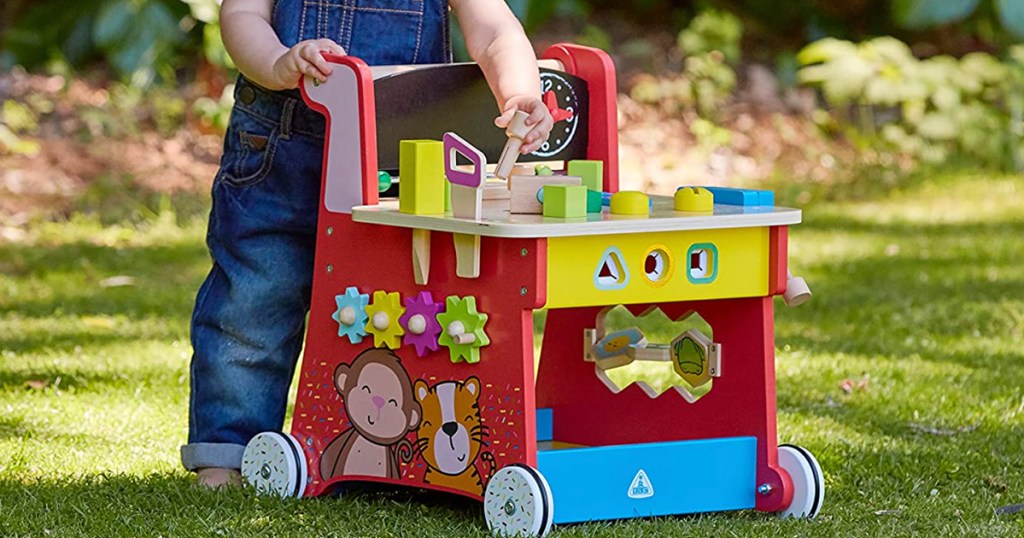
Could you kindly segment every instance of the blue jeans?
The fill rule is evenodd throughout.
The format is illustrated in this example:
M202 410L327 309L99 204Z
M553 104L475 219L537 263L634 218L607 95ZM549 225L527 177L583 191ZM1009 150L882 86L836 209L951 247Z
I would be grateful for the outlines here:
M309 307L323 154L323 117L308 109L296 92L268 92L241 78L235 89L236 102L225 139L223 159L212 188L213 201L206 240L214 263L198 294L192 320L191 390L188 444L181 448L182 463L189 470L206 467L239 468L245 444L258 432L282 429L289 387L304 335L305 317Z

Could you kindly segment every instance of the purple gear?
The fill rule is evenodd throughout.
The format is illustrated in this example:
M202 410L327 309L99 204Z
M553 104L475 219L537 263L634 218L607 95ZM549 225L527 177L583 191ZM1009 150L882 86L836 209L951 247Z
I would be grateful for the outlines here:
M436 318L437 314L444 308L444 304L434 302L431 293L426 290L413 297L408 295L404 300L406 311L399 319L400 324L405 328L404 343L413 345L418 356L423 357L430 351L437 351L439 347L438 338L443 330ZM410 320L417 315L422 316L424 324L424 331L420 334L416 334L410 327Z

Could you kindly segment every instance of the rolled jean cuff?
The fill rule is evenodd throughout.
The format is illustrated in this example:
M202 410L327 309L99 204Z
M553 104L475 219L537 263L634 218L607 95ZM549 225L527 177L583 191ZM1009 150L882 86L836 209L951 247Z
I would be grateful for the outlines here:
M201 468L223 468L240 469L243 454L245 447L241 445L229 443L191 443L181 447L181 457L183 466L191 472Z

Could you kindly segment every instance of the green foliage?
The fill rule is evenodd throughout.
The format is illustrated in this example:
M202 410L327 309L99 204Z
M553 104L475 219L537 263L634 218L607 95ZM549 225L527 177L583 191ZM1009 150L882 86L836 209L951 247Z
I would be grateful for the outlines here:
M984 5L981 0L895 0L892 6L893 14L896 21L906 28L917 29L946 25L964 20L975 13L993 11L998 15L998 21L1008 30L1018 36L1024 36L1024 3L1019 0L986 0Z
M883 37L857 44L829 38L808 45L798 55L798 61L804 66L799 73L799 81L820 88L826 100L840 111L855 110L862 134L890 145L900 151L925 161L942 162L956 155L979 160L983 165L1003 167L1016 166L1016 155L1020 150L1020 139L1016 132L1020 124L1019 113L1024 85L1024 64L1015 58L1024 59L1024 49L1011 48L1010 60L1003 62L986 53L970 53L959 59L942 55L922 60L915 58L907 45L893 38Z
M38 143L23 138L19 135L33 132L38 128L37 112L28 104L9 99L2 101L0 109L0 154L6 152L23 155L32 155L38 152L39 148Z
M743 31L742 23L737 17L727 12L710 9L701 12L693 19L689 26L679 33L677 41L678 49L688 56L704 55L716 51L724 55L724 60L728 63L734 65L740 61L740 43Z
M216 100L206 97L202 97L196 100L193 105L193 110L203 122L220 132L226 131L231 112L234 102L233 94L234 88L234 84L230 84L224 88L220 98Z
M709 10L696 16L688 27L681 31L677 40L678 51L685 56L682 72L677 77L656 78L651 76L641 77L632 90L632 97L639 102L659 105L671 111L680 111L695 108L701 118L713 120L717 117L719 110L728 102L736 85L735 63L739 61L742 26L736 17L727 13ZM721 139L722 133L710 128L702 128L694 134L700 139Z
M173 79L172 65L177 65L183 54L200 47L209 61L218 66L232 67L220 41L218 21L219 8L216 0L47 0L36 3L19 18L3 39L4 48L19 63L28 67L39 67L56 58L76 68L101 59L121 78L137 86L148 86L157 78Z

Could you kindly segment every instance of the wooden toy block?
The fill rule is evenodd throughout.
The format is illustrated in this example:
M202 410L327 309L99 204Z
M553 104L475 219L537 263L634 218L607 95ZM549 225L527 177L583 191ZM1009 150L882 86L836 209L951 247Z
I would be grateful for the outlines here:
M572 160L568 162L567 174L571 176L577 176L581 178L582 184L590 190L599 192L603 190L603 174L604 162L595 160Z
M613 215L648 216L650 207L650 201L648 196L644 193L637 191L621 191L612 195L610 203L610 210Z
M401 184L399 198L399 209L401 213L430 215L439 215L444 213L444 155L442 142L433 140L402 140L400 144L400 168L399 175Z
M714 200L714 196L711 191L703 187L682 187L675 192L674 199L674 210L688 212L701 212L705 213L713 211Z
M581 185L581 178L566 176L514 176L509 180L512 182L510 204L510 214L543 214L543 206L538 194L545 185Z
M603 205L602 200L602 192L588 189L587 192L587 214L600 213L602 210Z
M733 205L746 207L763 206L774 206L774 194L772 191L721 187L707 187L707 189L713 193L715 203L727 205Z
M582 185L544 185L543 190L543 213L544 217L565 218L578 218L585 217L587 213L587 189Z
M515 176L520 176L527 175L529 176L536 175L536 170L535 166L518 164L513 167L510 177Z
M542 176L550 176L554 175L554 173L550 166L544 165L535 165L535 175Z
M511 197L510 189L505 181L490 181L485 184L483 190L483 201L494 200L507 200Z
M526 112L520 111L516 111L506 131L508 139L499 158L495 171L495 176L502 179L507 179L511 174L520 154L520 150L524 142L524 138L530 132L530 127L525 123L529 116Z

